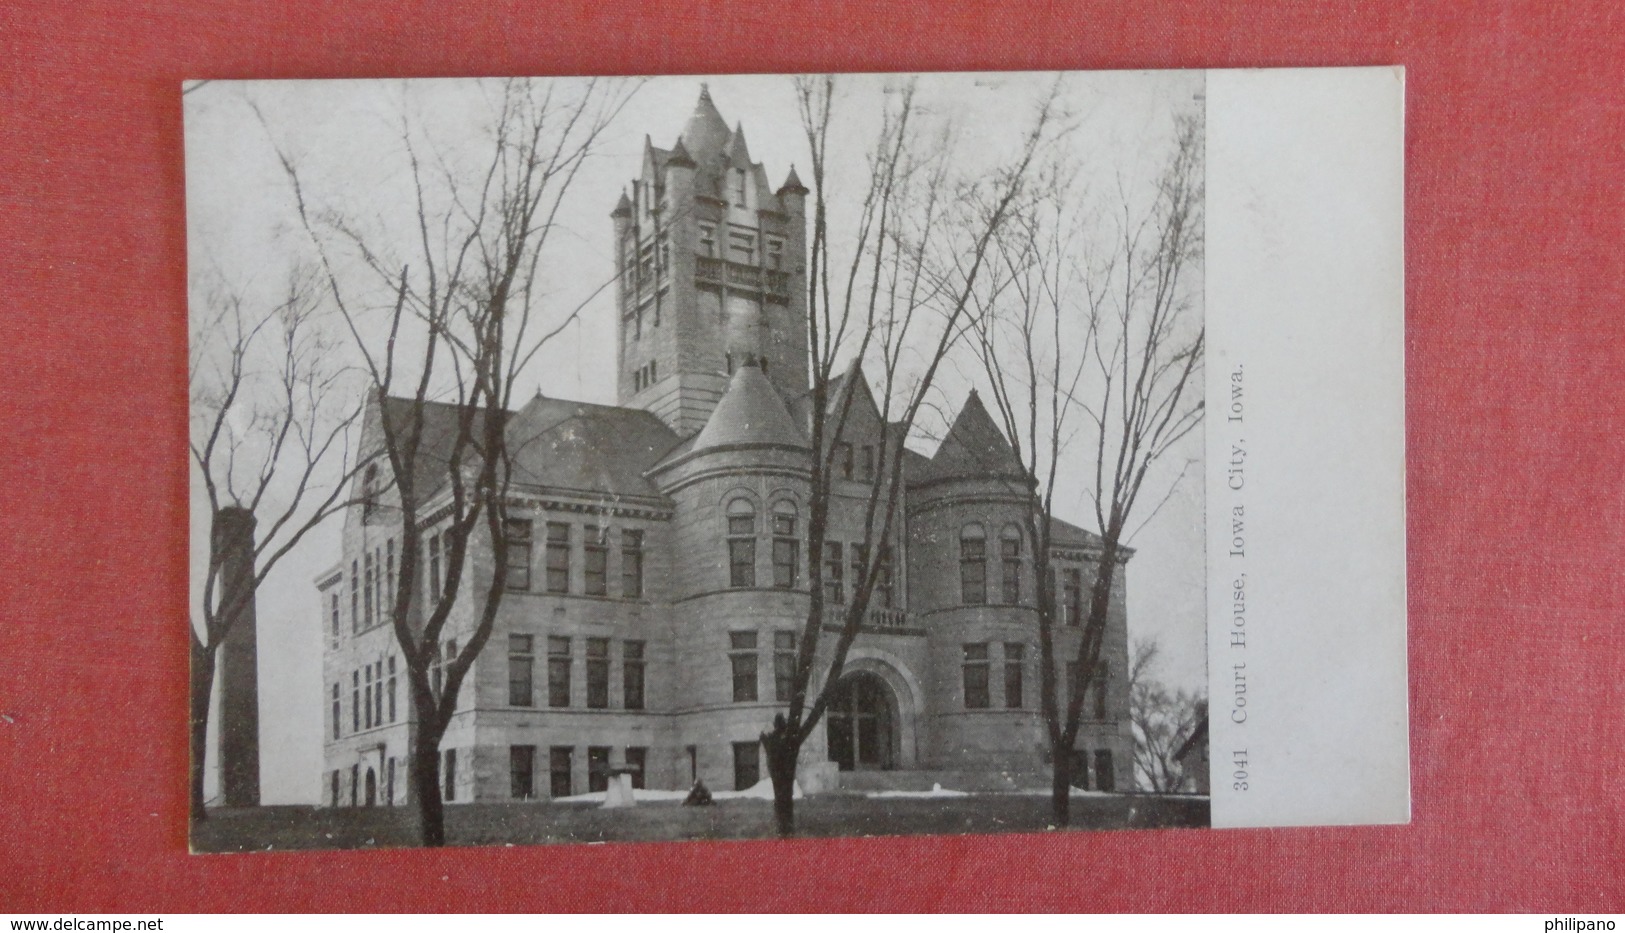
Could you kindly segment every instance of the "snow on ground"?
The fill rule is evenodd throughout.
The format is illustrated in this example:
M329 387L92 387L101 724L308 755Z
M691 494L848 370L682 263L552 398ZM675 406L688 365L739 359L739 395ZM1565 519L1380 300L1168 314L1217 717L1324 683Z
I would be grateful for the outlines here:
M712 791L713 800L748 799L773 800L773 792L771 781L765 779L748 789L733 791ZM639 802L681 801L687 798L690 790L633 789L634 799ZM554 798L554 802L563 803L602 804L607 796L604 791L578 794L566 797ZM798 783L794 786L793 799L803 799L804 795Z
M940 783L934 783L932 789L928 791L890 790L866 793L867 798L925 798L962 797L971 796L968 792L944 789Z

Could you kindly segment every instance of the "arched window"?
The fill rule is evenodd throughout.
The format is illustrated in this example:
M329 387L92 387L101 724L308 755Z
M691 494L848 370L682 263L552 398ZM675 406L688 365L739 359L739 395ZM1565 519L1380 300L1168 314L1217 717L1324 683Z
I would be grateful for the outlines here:
M799 540L797 536L798 511L795 503L788 500L778 500L772 508L774 586L780 588L792 588L796 585L799 560Z
M960 538L960 557L962 602L967 605L981 605L987 602L986 583L986 548L985 533L981 524L972 522L962 528Z
M1000 544L1001 562L1002 601L1006 604L1020 604L1021 597L1022 534L1015 524L1006 524L1002 530Z
M747 498L736 498L729 502L726 509L727 535L729 562L729 586L734 587L755 587L755 560L756 528L755 505Z

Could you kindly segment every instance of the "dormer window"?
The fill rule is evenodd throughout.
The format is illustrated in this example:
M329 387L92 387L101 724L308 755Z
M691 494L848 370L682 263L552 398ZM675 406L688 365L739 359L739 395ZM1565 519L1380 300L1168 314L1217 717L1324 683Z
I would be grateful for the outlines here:
M716 257L716 238L714 225L702 222L698 227L698 254L707 257Z
M734 204L738 206L744 206L746 199L746 171L740 168L733 170L731 174L732 182L732 199Z

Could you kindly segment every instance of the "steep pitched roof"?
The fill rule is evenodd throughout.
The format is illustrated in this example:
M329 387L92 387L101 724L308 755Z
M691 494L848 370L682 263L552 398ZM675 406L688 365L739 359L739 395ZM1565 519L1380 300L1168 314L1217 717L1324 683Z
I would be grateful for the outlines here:
M549 398L538 396L512 417L506 434L514 460L513 482L554 489L624 496L658 497L660 493L643 476L679 439L665 423L647 411Z
M1087 530L1052 516L1050 535L1052 547L1087 549L1099 548L1103 540L1099 536Z
M945 438L930 462L930 467L923 479L978 478L994 476L1024 478L1027 473L1011 446L982 403L977 392L973 389Z
M731 135L729 128L713 102L707 86L702 83L700 95L693 113L685 126L680 138L693 157L703 162L720 154Z
M452 454L457 443L460 405L425 400L422 404L422 425L413 466L414 485L420 497L427 497L445 484ZM411 426L416 403L413 399L389 397L384 400L382 413L394 435L404 444ZM476 411L470 428L476 440L482 430L483 414ZM465 461L477 461L477 456L470 447L464 450ZM377 449L383 450L383 437L379 434L375 436ZM368 429L382 431L381 427Z
M691 445L694 451L726 446L747 445L779 445L805 448L807 444L805 436L793 419L778 392L752 359L738 368L714 411Z

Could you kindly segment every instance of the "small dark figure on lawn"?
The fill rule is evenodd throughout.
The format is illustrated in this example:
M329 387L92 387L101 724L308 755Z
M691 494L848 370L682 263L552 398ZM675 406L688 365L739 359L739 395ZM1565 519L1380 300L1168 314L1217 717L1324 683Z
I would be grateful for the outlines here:
M714 803L711 793L702 781L697 779L688 795L683 802L682 806L708 806Z

